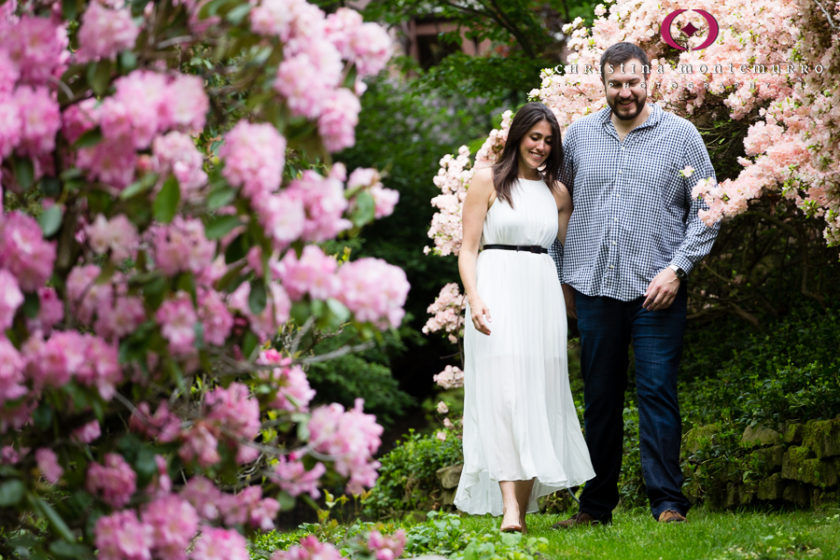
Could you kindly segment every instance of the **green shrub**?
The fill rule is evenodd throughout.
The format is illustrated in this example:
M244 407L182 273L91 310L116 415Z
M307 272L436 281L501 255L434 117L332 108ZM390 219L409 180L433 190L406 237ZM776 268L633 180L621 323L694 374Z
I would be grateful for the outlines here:
M441 504L441 492L435 472L440 468L457 464L462 462L461 440L450 436L443 442L430 435L421 435L411 430L392 450L380 459L382 465L375 485L363 500L364 513L374 518L382 518L399 516L407 512L417 510L426 511L439 508Z

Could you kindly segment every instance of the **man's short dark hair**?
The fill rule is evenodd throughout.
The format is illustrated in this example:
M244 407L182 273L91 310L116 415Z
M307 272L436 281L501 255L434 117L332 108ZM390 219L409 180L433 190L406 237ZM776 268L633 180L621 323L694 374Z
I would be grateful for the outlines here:
M649 60L645 52L638 46L632 43L626 42L619 42L609 47L602 55L600 62L602 81L605 79L604 69L607 63L615 67L632 59L636 59L641 61L643 74L648 77L650 68Z

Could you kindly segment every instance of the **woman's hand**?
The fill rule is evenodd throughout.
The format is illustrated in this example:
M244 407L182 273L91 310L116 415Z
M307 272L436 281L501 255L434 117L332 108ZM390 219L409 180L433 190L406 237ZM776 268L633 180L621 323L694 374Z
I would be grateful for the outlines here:
M469 300L469 307L473 324L478 331L486 335L490 335L490 324L492 321L489 310L480 298L477 297Z

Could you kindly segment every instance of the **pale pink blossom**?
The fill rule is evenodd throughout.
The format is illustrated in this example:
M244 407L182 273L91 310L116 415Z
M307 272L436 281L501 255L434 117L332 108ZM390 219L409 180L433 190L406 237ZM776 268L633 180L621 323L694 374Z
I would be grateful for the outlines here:
M121 338L131 333L146 320L146 312L142 298L135 296L115 297L112 306L99 307L94 328L97 334L105 339L112 340Z
M368 547L375 555L375 560L393 560L400 557L405 547L406 541L406 534L404 530L400 529L393 534L387 537L375 530L370 532L367 543Z
M158 173L164 175L172 173L178 181L183 200L195 203L201 202L203 195L201 190L207 183L207 175L203 169L203 158L191 137L181 132L174 131L162 136L156 137L152 144L153 158L153 169Z
M358 123L358 118L361 108L361 104L353 92L345 88L337 88L328 94L324 103L324 108L318 117L318 130L326 149L330 152L336 152L354 145L355 141L355 128Z
M286 139L271 125L266 123L252 124L241 120L234 128L225 135L225 141L219 151L219 156L224 162L223 175L233 187L241 187L245 197L254 198L259 194L272 192L280 186L285 159Z
M229 300L231 308L237 310L249 320L251 328L260 339L265 340L275 336L280 326L288 320L291 308L291 301L282 286L274 282L269 283L266 306L256 315L250 310L249 299L251 287L249 282L243 282L231 295Z
M140 69L114 80L115 94L102 102L100 121L103 134L106 139L129 138L136 149L147 149L156 135L172 125L172 106L167 76L144 69Z
M0 159L6 159L20 143L23 131L23 124L20 110L16 101L10 94L3 92L0 95Z
M52 484L56 484L61 477L64 471L58 462L57 456L51 449L45 448L40 448L35 452L35 456L39 471L46 480Z
M24 376L23 371L24 365L24 361L15 347L4 337L0 337L0 408L7 401L19 398L27 393L27 389L24 385Z
M204 129L207 111L209 110L209 99L204 89L203 79L199 76L176 73L167 87L168 100L171 125L184 132L198 132Z
M185 500L175 495L164 495L147 504L143 509L142 517L143 523L151 529L154 544L152 548L155 556L169 560L186 560L189 546L198 529L199 518L194 508Z
M261 370L260 377L273 383L276 387L277 393L270 405L274 408L291 412L302 411L307 411L309 403L315 395L315 391L311 389L304 371L299 365L293 364L291 358L282 356L277 350L269 349L261 352L255 363L262 365L276 364L278 366L268 370Z
M434 332L444 331L451 342L456 343L463 333L465 307L466 299L460 292L458 283L447 283L441 290L435 301L426 309L431 316L421 330L425 335Z
M372 322L381 328L398 327L405 313L403 307L410 287L403 270L380 259L364 258L341 265L338 274L341 285L339 299L354 313L357 320Z
M216 249L216 241L207 240L203 223L197 219L186 219L177 215L170 224L159 224L152 227L150 235L154 250L155 263L166 275L174 275L179 272L190 271L198 274L214 260Z
M211 289L200 289L198 297L198 317L203 327L203 335L205 343L221 346L224 344L233 326L233 318L219 293Z
M205 421L198 421L182 433L182 438L183 442L179 450L179 455L184 461L189 462L194 460L202 467L209 467L221 461L221 457L218 452L218 441L215 428L210 426Z
M82 63L102 59L113 59L119 52L132 48L139 33L140 29L134 22L128 7L113 9L97 1L89 2L87 9L82 16L78 34L79 48L76 53L77 60Z
M52 79L58 79L66 68L69 57L67 32L63 20L32 16L25 14L8 29L3 29L4 38L3 45L8 55L20 70L20 81L32 85L46 84Z
M66 284L66 292L71 311L84 323L90 324L98 311L112 305L113 289L111 283L97 283L101 270L98 266L91 264L76 267L69 272Z
M178 292L174 298L164 301L155 314L155 318L161 326L161 333L168 342L169 348L173 355L182 356L193 354L195 350L195 328L198 318L189 295L184 292Z
M459 368L451 365L447 365L444 370L437 374L433 377L434 381L440 386L445 389L451 389L463 387L464 375L463 371Z
M292 192L284 190L279 193L258 193L252 199L252 206L256 212L264 231L274 243L275 248L282 249L301 236L304 231L306 221L306 217L303 200Z
M43 239L41 228L33 218L17 211L5 215L3 220L0 224L0 267L5 268L15 276L20 287L24 291L34 291L43 286L51 275L56 253L55 244Z
M64 315L64 307L63 303L59 298L54 288L50 287L42 287L37 290L39 301L39 307L38 314L34 319L27 318L27 326L30 332L37 330L42 331L45 335L49 335L55 325L63 319Z
M250 395L248 387L240 383L233 382L227 388L216 387L206 395L205 402L206 412L205 416L208 421L216 421L225 433L233 437L248 440L253 440L259 432L260 426L260 411L258 401Z
M279 279L290 298L295 301L299 300L308 293L313 299L325 300L337 296L340 286L336 272L339 265L333 256L324 254L322 250L316 245L306 245L299 259L293 251L289 250L274 271L275 277Z
M222 502L223 493L208 479L202 476L194 476L188 480L181 491L181 496L191 504L201 519L208 521L216 520L220 516L219 506Z
M109 251L112 260L117 263L135 257L139 244L139 238L136 227L124 214L118 214L109 220L99 213L92 224L87 226L86 231L88 241L92 249L99 254L104 254Z
M310 535L301 539L300 544L292 546L286 551L277 551L272 555L270 560L342 560L343 556L332 544L319 542L314 535Z
M101 435L101 428L99 422L95 420L93 420L72 431L71 438L73 440L83 444L88 444L98 439Z
M137 163L137 157L131 136L127 135L108 139L88 148L83 148L78 151L77 162L78 167L86 171L89 179L100 181L114 192L119 192L123 190L133 182Z
M104 465L94 462L88 467L86 479L86 488L90 493L99 497L113 508L122 508L128 503L136 488L136 474L122 456L116 453L108 453L105 457Z
M444 401L439 401L437 405L436 410L439 414L445 415L449 412L449 408L448 407Z
M161 400L154 414L151 414L149 404L146 402L139 403L136 410L132 414L129 421L129 426L132 430L146 435L163 443L167 443L173 441L179 436L181 429L181 420L174 413L170 411L166 400Z
M190 555L191 560L249 560L250 556L248 552L245 539L237 531L203 526L201 532Z
M76 142L85 132L91 130L97 126L99 119L99 109L97 100L91 97L69 106L62 113L62 133L71 144Z
M20 70L16 62L13 61L6 50L0 48L0 96L4 96L4 94L10 94L13 90L20 76Z
M24 296L20 289L16 278L9 271L0 268L0 332L4 331L12 325L16 311L24 301Z
M303 201L306 212L306 217L303 234L303 239L309 241L320 242L332 239L339 233L351 227L351 223L342 216L348 205L341 179L334 176L324 177L312 170L307 170L302 173L300 178L293 180L287 190L299 197Z
M98 519L95 526L95 543L98 550L98 558L102 560L151 560L151 548L153 544L153 528L139 521L134 511L130 510L116 512Z
M307 471L302 461L295 454L291 454L287 457L281 456L273 467L271 475L272 479L276 481L280 488L292 496L297 496L305 493L316 499L320 494L318 489L320 478L326 473L326 467L320 462L315 464L311 469Z

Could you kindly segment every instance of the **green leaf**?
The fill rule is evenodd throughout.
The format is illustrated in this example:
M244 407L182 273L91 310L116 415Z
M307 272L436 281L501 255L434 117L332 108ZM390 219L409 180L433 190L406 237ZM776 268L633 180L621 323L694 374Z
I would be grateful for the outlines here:
M157 309L161 304L163 300L165 291L167 287L167 283L165 278L161 276L157 276L143 287L144 296L148 305L152 309Z
M32 187L34 180L34 169L33 162L28 158L15 157L13 161L14 172L18 185L25 191Z
M180 191L178 181L174 176L170 176L166 181L154 201L153 206L153 211L155 220L163 223L170 223L176 214L178 205L180 201Z
M48 238L55 234L59 229L61 225L63 215L61 206L56 203L42 212L38 218L38 222L41 227L44 237Z
M135 53L131 50L127 50L120 53L119 58L120 65L122 69L126 70L130 70L134 69L137 65L137 57Z
M30 319L34 319L38 315L40 308L40 299L37 292L27 292L25 295L22 309L24 316Z
M285 492L281 492L275 497L278 503L281 511L289 511L293 509L295 505L296 501L294 497Z
M47 519L59 535L60 537L69 542L76 542L73 534L63 519L49 503L38 497L33 497L33 504Z
M120 199L125 200L133 197L148 190L157 182L158 174L154 173L147 173L137 181L136 181L130 185L120 193Z
M290 315L294 322L299 325L303 325L312 313L310 306L306 301L299 301L292 304Z
M0 507L7 507L15 505L19 503L25 494L25 487L21 481L17 479L14 479L3 482L0 486Z
M61 193L61 183L57 177L43 177L40 182L41 191L47 198L57 198Z
M208 196L207 201L207 206L209 210L214 211L230 203L236 197L236 190L226 184L222 184L211 191Z
M92 63L88 66L86 75L88 83L97 95L104 95L108 89L113 72L113 62L108 59L103 59Z
M250 291L248 299L249 308L254 315L260 314L266 306L267 302L267 297L266 288L263 279L255 279L250 284Z
M205 235L209 240L219 239L227 234L240 224L239 216L233 215L221 215L209 218L205 224Z
M360 192L355 199L355 207L352 212L350 218L352 222L356 227L360 227L365 224L371 222L375 217L375 202L373 196L368 192Z
M103 139L103 135L100 127L96 127L83 133L73 144L73 148L85 148L94 146L100 143Z
M255 333L249 330L243 338L242 348L245 358L249 359L259 344L259 340Z
M78 5L77 0L62 0L62 11L63 19L70 21L75 19L78 13Z
M243 3L229 11L225 18L227 21L235 25L239 25L243 20L247 16L251 10L251 6L247 3Z
M336 328L351 318L351 312L345 305L336 299L331 298L325 301L327 308L329 311L329 327Z
M56 540L51 543L49 547L50 552L51 552L57 556L65 558L81 559L94 558L92 551L85 545L78 543L72 543L62 540Z
M230 264L239 260L246 256L248 249L246 237L244 233L236 237L228 246L225 251L225 263Z

